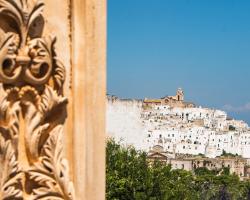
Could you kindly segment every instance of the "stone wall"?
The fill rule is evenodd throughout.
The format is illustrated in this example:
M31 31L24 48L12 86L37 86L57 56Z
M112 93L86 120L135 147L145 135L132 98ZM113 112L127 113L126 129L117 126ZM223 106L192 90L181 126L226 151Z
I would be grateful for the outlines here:
M107 111L106 115L107 123L107 133L109 137L113 137L114 138L118 141L122 141L124 143L129 145L131 144L135 146L136 148L141 149L145 149L143 141L145 136L143 125L141 120L142 106L142 101L140 100L123 100L116 98L108 98L107 103Z

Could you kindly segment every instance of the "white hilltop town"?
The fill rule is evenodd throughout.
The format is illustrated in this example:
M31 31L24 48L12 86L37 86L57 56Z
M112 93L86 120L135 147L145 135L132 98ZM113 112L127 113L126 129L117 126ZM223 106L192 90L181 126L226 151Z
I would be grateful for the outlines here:
M193 103L184 101L184 92L180 87L174 96L168 96L158 99L146 99L142 100L130 99L119 99L118 97L108 95L107 100L107 132L109 137L113 137L116 140L128 145L132 145L138 149L147 151L150 158L157 158L165 161L171 164L175 168L183 168L188 170L192 170L201 165L212 169L227 166L233 172L242 177L249 177L250 169L245 167L250 165L250 129L247 123L241 120L236 120L229 117L225 111L197 106ZM234 156L228 157L223 157L225 154Z

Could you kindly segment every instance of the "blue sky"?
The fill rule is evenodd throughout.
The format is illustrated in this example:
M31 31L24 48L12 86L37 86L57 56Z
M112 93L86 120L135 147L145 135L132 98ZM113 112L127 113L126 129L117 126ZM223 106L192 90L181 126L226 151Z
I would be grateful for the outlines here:
M123 98L161 97L167 95L173 95L178 87L182 87L185 92L186 100L191 101L199 105L227 110L232 117L246 120L250 125L250 0L108 0L108 81L107 86L109 94L113 94Z

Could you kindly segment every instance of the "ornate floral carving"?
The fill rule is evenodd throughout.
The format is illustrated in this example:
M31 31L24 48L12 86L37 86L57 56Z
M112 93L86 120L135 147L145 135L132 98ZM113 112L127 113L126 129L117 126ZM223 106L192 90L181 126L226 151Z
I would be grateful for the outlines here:
M66 108L67 100L63 95L63 85L65 78L65 70L64 66L57 57L55 49L56 38L48 36L43 36L43 20L42 11L44 7L43 1L39 0L33 2L33 0L0 0L0 21L5 20L6 24L3 28L0 22L0 188L0 199L65 199L70 200L74 199L74 192L73 185L69 178L69 173L67 160L63 158L62 128L67 116Z
M27 127L26 131L27 151L29 155L30 162L34 162L38 160L40 155L41 150L41 146L43 146L43 141L50 136L49 135L53 128L60 125L64 123L66 117L66 113L65 108L66 108L67 100L65 97L58 95L56 91L51 88L50 86L46 86L43 95L38 95L37 91L33 88L28 86L23 88L20 93L21 97L21 102L25 111L24 115Z
M19 117L18 117L20 110L19 102L18 101L17 102L19 89L14 87L5 91L4 90L2 85L0 85L0 130L1 136L5 138L5 140L10 140L12 143L13 147L17 146L18 139L19 123Z
M64 78L63 73L64 73L62 65L57 59L54 47L56 40L57 39L49 36L45 37L37 37L42 34L42 28L36 26L42 21L42 12L44 5L43 1L39 0L33 5L32 9L28 9L32 6L28 5L27 1L17 0L0 0L0 14L6 17L8 21L10 17L12 23L17 27L16 33L10 32L5 34L1 32L2 37L0 45L0 80L6 84L20 84L22 82L36 86L46 84L51 77L58 87L62 87L62 83ZM53 72L55 76L52 76Z
M15 154L15 152L9 139L7 142L1 135L0 137L0 163L1 161L0 170L0 185L1 189L0 194L0 199L22 199L22 188L20 188L22 176L22 173L18 164Z
M74 199L74 192L73 185L69 178L68 173L68 165L66 160L62 156L62 152L63 150L61 138L62 136L62 126L58 126L53 129L45 145L44 146L43 151L42 162L38 162L34 164L34 168L29 171L30 176L31 180L37 181L39 185L38 189L34 189L34 194L33 199L42 199L45 197L49 199L63 199L70 200Z

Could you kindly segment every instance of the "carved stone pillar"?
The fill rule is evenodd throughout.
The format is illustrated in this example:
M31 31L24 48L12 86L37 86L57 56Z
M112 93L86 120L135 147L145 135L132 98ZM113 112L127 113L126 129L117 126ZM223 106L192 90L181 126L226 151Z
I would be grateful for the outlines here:
M105 191L105 82L106 17L105 0L0 0L0 199L46 199L50 200L57 199L97 199L104 199Z

